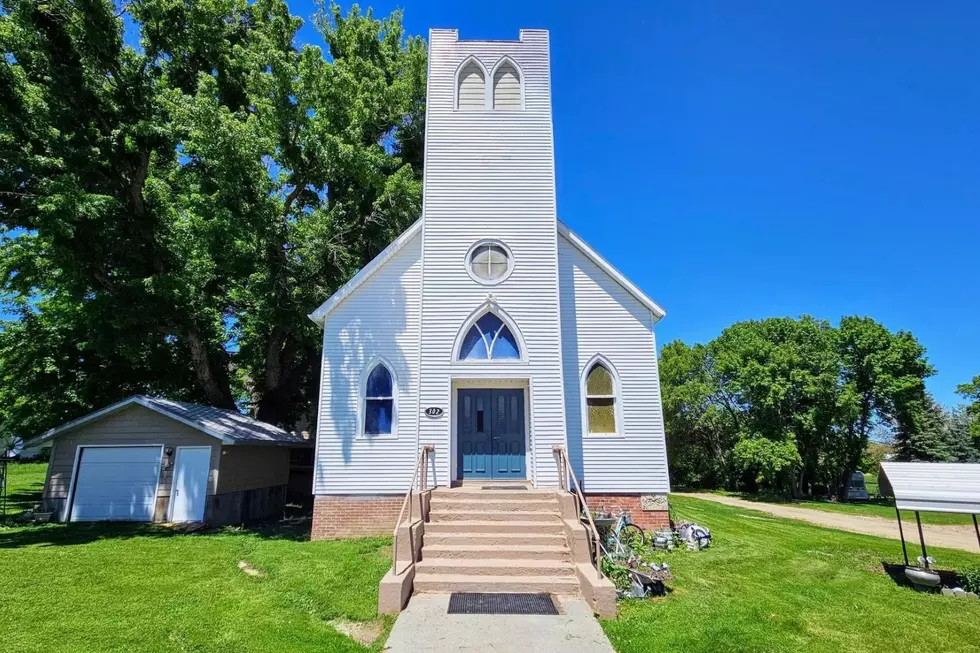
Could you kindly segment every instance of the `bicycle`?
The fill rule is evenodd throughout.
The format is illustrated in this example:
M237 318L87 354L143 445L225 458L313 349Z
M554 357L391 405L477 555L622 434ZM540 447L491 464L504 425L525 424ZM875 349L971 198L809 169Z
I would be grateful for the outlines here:
M633 524L628 512L621 512L616 521L610 529L606 542L607 555L613 560L629 561L637 557L634 551L634 547L643 547L646 543L645 533L640 527Z

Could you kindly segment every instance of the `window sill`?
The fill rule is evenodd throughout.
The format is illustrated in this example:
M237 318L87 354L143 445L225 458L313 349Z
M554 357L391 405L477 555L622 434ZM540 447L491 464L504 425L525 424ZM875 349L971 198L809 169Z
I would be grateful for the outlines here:
M355 441L390 441L399 439L396 433L390 434L378 434L374 435L366 434L359 434L355 439Z
M615 433L585 433L584 438L592 439L605 440L625 440L626 438L625 434Z
M500 113L504 112L509 113L521 113L526 112L526 107L516 108L496 108L462 109L458 108L453 109L453 113L462 114L483 114Z

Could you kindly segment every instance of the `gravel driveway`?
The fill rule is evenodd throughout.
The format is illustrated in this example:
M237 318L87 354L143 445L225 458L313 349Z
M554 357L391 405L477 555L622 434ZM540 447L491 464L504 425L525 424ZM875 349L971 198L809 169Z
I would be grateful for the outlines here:
M705 493L682 493L687 496L732 506L764 512L775 516L806 521L821 526L846 531L895 539L900 538L897 520L888 520L862 515L851 515L798 507L744 500L739 498ZM926 547L935 546L960 549L975 552L980 549L973 526L942 525L922 524ZM908 544L917 546L909 549L910 558L914 558L917 553L918 537L914 521L903 520L903 526Z

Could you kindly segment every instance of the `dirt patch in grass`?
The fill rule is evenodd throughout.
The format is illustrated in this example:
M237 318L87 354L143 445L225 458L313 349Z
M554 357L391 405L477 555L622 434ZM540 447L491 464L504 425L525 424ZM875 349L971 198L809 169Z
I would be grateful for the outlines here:
M332 620L327 623L339 632L347 636L365 646L369 646L375 642L380 636L384 628L384 623L380 620L364 622L355 622L343 620Z
M255 567L246 561L242 560L237 565L240 570L247 575L254 577L261 577L267 575L265 571L261 569Z

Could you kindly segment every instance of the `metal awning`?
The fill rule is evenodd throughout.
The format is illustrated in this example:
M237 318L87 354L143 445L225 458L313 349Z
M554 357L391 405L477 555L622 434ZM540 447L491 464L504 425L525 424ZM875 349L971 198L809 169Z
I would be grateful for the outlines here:
M914 511L922 554L922 564L928 571L930 567L919 512L963 513L972 515L974 527L980 545L980 524L976 518L980 510L980 464L960 463L923 463L881 462L879 474L879 490L881 494L895 496L896 511L906 568L909 562L900 510Z
M913 511L980 514L980 464L963 463L881 462L879 476L879 487L882 494L894 496L899 509Z

